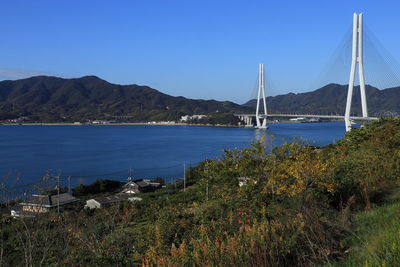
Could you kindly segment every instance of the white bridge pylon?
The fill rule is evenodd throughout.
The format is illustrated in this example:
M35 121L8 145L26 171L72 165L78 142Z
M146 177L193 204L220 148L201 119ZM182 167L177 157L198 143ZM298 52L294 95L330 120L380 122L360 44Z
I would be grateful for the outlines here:
M253 117L257 118L255 128L267 129L266 120L268 117L273 118L277 118L281 117L286 118L315 118L334 119L345 120L345 127L346 131L350 131L352 127L351 128L352 121L357 121L364 122L377 120L380 118L374 117L368 117L367 105L365 87L364 71L363 64L363 15L354 13L353 18L352 54L352 60L349 80L345 116L331 115L303 114L281 114L277 113L273 114L267 114L265 92L264 69L264 65L260 63L259 71L258 94L256 112L256 114L233 114L239 117L245 122L245 127L252 127ZM356 67L356 64L358 64L359 79L361 95L362 117L358 116L351 116L351 108L354 84ZM260 102L261 96L263 100L264 110L263 114L260 113Z
M358 66L360 89L361 96L362 116L363 118L367 118L368 116L366 97L365 88L365 84L363 64L363 24L363 14L358 14L354 13L353 18L352 55L352 60L349 79L347 99L345 115L345 123L346 131L351 131L351 122L350 115L352 100L354 83L355 75L356 65L358 62Z
M264 76L265 78L264 71L264 64L260 64L259 67L258 91L257 101L256 112L256 124L255 128L262 129L267 129L267 125L266 124L267 120L266 115L267 117L266 99L265 88L265 83ZM260 99L262 96L264 112L264 116L260 116L260 111L259 113L260 107ZM260 119L262 119L262 124L260 120Z

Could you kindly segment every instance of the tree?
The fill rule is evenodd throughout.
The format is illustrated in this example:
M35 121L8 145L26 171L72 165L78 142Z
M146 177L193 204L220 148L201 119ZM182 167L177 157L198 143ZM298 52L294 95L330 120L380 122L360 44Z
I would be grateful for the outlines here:
M153 182L158 183L161 185L165 185L165 183L164 179L160 177L157 177L153 179Z

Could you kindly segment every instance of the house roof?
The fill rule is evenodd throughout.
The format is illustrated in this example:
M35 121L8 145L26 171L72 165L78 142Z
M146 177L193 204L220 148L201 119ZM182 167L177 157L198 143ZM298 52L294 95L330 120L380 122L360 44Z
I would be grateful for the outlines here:
M149 180L143 179L139 179L141 180L135 180L135 183L141 188L147 187L150 186L155 187L159 187L160 185L160 183L156 183Z
M139 188L127 188L123 189L120 193L119 191L118 195L125 194L134 194L140 192L138 189Z
M129 197L128 200L132 202L137 201L142 201L143 199L139 197Z
M53 207L58 205L63 205L75 202L80 200L67 193L61 193L63 194L59 194L59 198L58 194L50 195L33 195L25 201L19 204L25 205L40 206L49 207Z
M22 210L22 206L20 204L17 204L13 205L10 209L10 210L17 211L21 211Z
M108 196L104 197L98 197L90 200L95 200L97 202L101 204L106 204L115 203L125 200L125 199L118 196Z
M145 181L137 181L139 182L135 182L139 185L139 187L143 188L144 187L150 186L150 183L149 183Z
M131 181L127 182L127 183L123 185L123 189L124 188L139 187L138 186L135 182Z

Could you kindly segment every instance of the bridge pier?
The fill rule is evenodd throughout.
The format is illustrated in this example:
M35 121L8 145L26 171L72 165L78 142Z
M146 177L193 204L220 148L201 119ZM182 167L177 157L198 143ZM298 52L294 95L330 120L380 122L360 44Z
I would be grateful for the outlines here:
M247 122L246 126L251 127L253 127L252 118L253 117L247 117Z
M244 120L245 126L246 127L253 127L252 118L251 116L240 116L240 118L243 122Z

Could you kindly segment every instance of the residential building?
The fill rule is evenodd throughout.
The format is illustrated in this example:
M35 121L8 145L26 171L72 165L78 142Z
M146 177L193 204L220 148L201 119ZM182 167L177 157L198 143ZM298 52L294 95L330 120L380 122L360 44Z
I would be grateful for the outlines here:
M103 197L99 197L87 200L86 203L85 208L93 209L98 208L102 208L107 207L120 202L124 200L126 200L126 198L117 196L107 196Z
M184 115L183 117L182 115L180 120L183 122L187 122L191 120L197 120L207 117L207 115Z
M55 209L59 208L63 209L76 203L80 200L67 193L62 193L60 194L54 194L50 195L46 194L37 194L33 195L26 200L18 204L11 208L11 216L15 217L28 216L34 216L41 213L45 213Z
M139 187L139 185L132 181L130 181L123 185L123 189L120 194L135 194L140 192Z
M248 177L238 177L239 183L238 182L239 186L240 187L241 187L248 184L250 182L248 181L253 181L253 184L257 184L257 181L253 180Z
M139 186L139 191L142 192L153 192L158 189L161 188L161 184L159 183L152 182L151 180L143 179L133 181Z
M90 209L98 209L108 207L126 200L133 202L136 201L141 201L142 199L143 198L135 197L130 197L124 196L119 194L119 195L101 197L90 199L86 201L86 203L85 208Z

